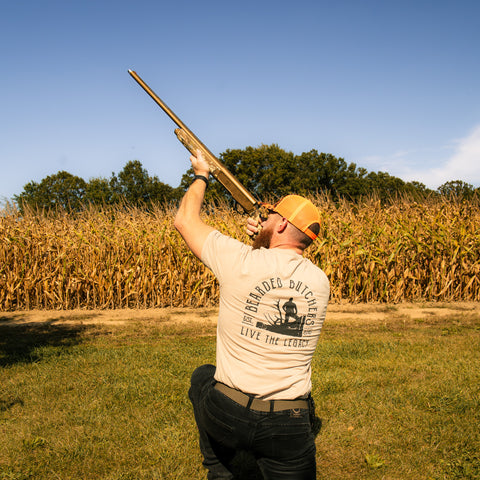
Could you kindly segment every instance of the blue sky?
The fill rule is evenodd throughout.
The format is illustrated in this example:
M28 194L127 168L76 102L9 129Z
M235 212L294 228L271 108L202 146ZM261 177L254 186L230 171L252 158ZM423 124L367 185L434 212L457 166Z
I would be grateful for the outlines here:
M0 48L2 68L0 79L0 201L22 192L24 184L64 170L84 178L107 177L122 170L128 160L139 159L150 174L175 187L189 166L188 153L173 134L175 126L127 73L134 69L216 155L230 148L275 144L296 154L314 149L335 155L370 171L385 171L406 180L417 180L434 189L449 180L461 180L480 187L480 1L409 1L369 0L305 1L188 1L19 0L0 3Z

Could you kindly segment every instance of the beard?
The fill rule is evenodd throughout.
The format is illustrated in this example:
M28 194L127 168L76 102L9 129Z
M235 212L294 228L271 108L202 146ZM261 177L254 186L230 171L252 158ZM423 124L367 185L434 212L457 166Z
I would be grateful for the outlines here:
M264 248L270 248L271 240L273 232L272 230L268 230L264 228L257 234L257 235L254 240L252 246L253 250L255 250L263 247Z

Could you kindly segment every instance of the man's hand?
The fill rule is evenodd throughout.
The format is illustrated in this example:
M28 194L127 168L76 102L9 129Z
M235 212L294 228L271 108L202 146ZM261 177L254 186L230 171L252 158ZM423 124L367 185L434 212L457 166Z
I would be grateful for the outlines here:
M204 175L208 180L209 176L209 165L200 149L197 148L196 155L191 155L190 158L194 172L195 175Z
M259 233L260 229L261 229L259 220L250 217L247 219L246 232L247 234L252 237Z

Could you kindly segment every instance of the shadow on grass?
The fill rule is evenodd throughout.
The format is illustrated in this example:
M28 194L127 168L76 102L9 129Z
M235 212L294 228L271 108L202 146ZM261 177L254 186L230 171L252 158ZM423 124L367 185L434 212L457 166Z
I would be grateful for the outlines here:
M38 348L49 346L53 347L70 346L80 343L82 334L89 327L85 325L69 325L55 324L53 320L45 322L39 323L16 324L11 322L12 317L5 317L0 315L0 367L12 365L19 363L32 363L38 361L40 358L36 352Z

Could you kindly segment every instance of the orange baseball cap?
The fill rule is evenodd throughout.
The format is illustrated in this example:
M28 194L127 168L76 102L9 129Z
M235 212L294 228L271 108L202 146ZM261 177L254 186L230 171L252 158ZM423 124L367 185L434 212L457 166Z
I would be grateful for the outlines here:
M268 209L275 211L308 236L313 240L318 236L309 228L314 224L320 224L320 214L318 210L310 200L298 195L287 195L273 205L265 203L261 204Z

